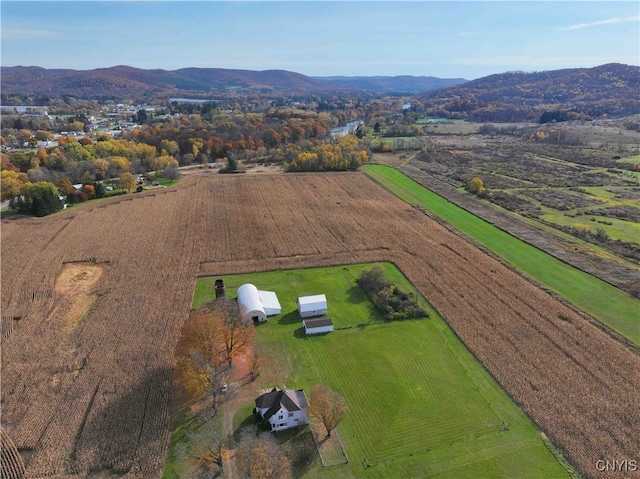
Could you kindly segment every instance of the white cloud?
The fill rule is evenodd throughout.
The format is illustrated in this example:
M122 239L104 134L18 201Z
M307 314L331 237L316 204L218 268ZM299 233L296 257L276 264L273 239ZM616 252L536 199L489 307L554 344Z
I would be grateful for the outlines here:
M602 20L586 23L577 24L571 25L565 28L565 30L574 30L593 27L598 26L611 24L626 23L634 22L639 23L640 21L640 16L630 16L626 17L620 17L610 18Z

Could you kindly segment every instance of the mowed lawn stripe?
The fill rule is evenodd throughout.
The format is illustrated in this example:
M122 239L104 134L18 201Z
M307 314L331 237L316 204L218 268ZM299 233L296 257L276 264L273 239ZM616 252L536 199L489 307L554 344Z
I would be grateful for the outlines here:
M428 209L453 226L481 243L522 272L561 295L577 307L583 310L635 343L640 345L640 301L625 292L558 259L524 242L448 201L444 198L432 192L397 170L381 165L365 165L364 172L401 199L411 204L418 204Z
M468 478L505 477L567 477L561 465L544 445L534 425L506 395L439 316L433 310L430 318L392 322L385 322L355 281L367 264L224 277L228 295L234 297L236 287L248 281L260 288L277 292L284 313L257 327L257 345L263 356L263 372L258 379L258 389L274 387L303 388L308 394L315 384L323 383L342 393L351 411L337 429L350 461L348 465L308 470L304 477L312 478L351 477L385 478L392 477L463 477ZM331 334L306 338L302 333L300 319L295 311L295 299L302 292L327 294L329 314L337 328ZM392 264L383 264L389 279L406 291L414 291L413 287ZM429 307L424 298L418 297L422 305ZM270 372L270 368L280 368L276 375ZM273 377L281 378L279 383L273 383Z

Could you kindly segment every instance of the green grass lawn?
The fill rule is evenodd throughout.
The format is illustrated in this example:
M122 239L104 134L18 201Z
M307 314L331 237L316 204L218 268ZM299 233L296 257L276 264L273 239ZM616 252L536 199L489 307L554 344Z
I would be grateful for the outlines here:
M620 163L639 164L640 164L640 155L636 155L634 156L624 157L618 160L616 160Z
M594 232L599 228L604 229L612 240L619 240L632 243L636 243L640 242L640 224L628 221L603 216L589 215L576 216L572 218L567 216L563 213L550 213L539 216L544 220L560 225L567 226L583 225ZM612 223L610 225L605 223Z
M351 412L338 428L350 464L322 468L316 460L304 474L304 478L390 478L413 477L466 478L558 478L571 476L541 439L535 426L509 398L430 306L419 296L421 303L430 313L430 318L386 323L356 282L365 264L300 270L280 271L224 277L228 297L234 297L238 285L249 281L261 289L276 291L283 311L257 327L257 346L263 361L257 389L275 386L309 390L316 384L323 383L340 392L346 399ZM327 295L329 316L334 320L335 331L326 335L308 338L303 335L295 301L300 294L321 294ZM214 277L197 280L194 307L214 297ZM406 291L418 292L392 264L384 264L388 279ZM235 416L234 424L240 424L244 418Z
M383 143L389 145L394 149L405 150L418 150L429 142L424 137L410 136L412 137L386 137L374 138L370 140L370 145L373 149Z
M178 183L180 179L173 180L169 180L165 178L158 176L153 179L154 182L156 182L161 185L167 187L172 186Z
M640 346L640 300L601 280L565 263L503 231L423 187L413 180L395 169L381 165L372 165L363 166L363 171L394 194L408 203L422 205L464 233L472 237L522 272L561 295L577 307L583 310Z

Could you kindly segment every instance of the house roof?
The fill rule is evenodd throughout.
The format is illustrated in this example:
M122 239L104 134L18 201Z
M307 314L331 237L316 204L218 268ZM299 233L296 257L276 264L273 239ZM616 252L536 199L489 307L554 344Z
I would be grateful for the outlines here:
M258 397L255 401L257 408L262 409L268 408L268 411L262 416L267 420L282 408L290 412L306 409L308 405L305 394L303 390L280 390L274 387L271 391Z
M237 300L243 314L247 314L251 312L258 311L265 315L265 313L257 288L252 284L247 283L240 286L237 291Z
M324 318L320 318L303 320L303 324L305 328L312 328L323 327L333 325L332 321L331 319L327 317L322 317Z
M281 309L281 306L275 292L258 290L258 294L261 301L262 305L265 309Z
M298 303L302 309L306 306L314 306L318 304L322 304L326 305L326 296L323 294L318 295L302 296L298 298Z

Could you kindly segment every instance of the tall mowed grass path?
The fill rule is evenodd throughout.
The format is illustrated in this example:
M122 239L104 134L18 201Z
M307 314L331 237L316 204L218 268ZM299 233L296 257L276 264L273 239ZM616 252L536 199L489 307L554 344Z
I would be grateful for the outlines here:
M418 204L425 207L450 224L481 243L509 263L541 284L556 292L578 307L636 344L640 346L640 301L623 291L548 254L533 246L526 243L459 207L427 189L397 170L381 165L366 165L365 172L408 204Z
M2 221L2 425L19 449L28 449L27 475L36 477L102 470L138 477L160 477L170 438L169 397L173 351L182 325L191 307L195 277L385 261L394 263L437 310L476 357L535 422L588 477L597 477L592 464L604 457L631 457L637 452L640 420L640 358L579 316L490 257L358 173L191 177L172 188L103 200L47 217ZM69 304L56 290L56 280L68 263L98 265L103 273L86 293L93 301L82 317L68 322Z

